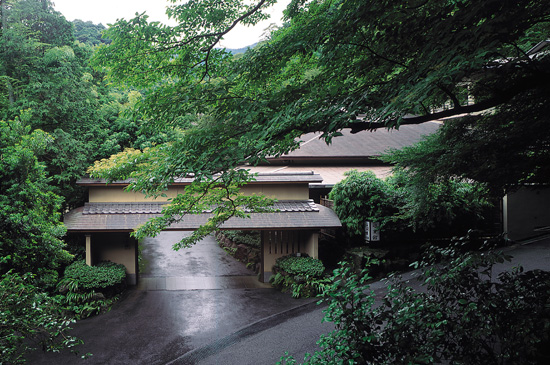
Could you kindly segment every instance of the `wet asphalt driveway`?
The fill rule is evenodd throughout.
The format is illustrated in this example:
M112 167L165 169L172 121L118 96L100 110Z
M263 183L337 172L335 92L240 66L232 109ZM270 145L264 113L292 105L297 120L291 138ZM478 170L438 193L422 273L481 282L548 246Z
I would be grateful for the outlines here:
M83 360L71 353L54 354L38 352L28 359L30 364L144 364L195 363L216 352L218 348L228 348L245 337L272 327L298 315L311 312L313 300L296 300L257 281L256 275L224 252L210 236L192 248L174 252L171 247L185 232L164 232L160 236L144 240L142 253L145 263L138 287L127 291L122 299L107 313L78 322L73 327L73 334L84 340L85 344L77 347L80 354L93 353L89 359ZM320 311L315 310L315 322L320 323L322 316ZM221 363L232 364L231 359L226 358ZM285 354L283 348L279 355Z
M55 354L36 353L30 360L29 364L194 364L203 365L222 364L226 365L239 364L261 365L274 364L287 350L301 361L305 352L314 352L320 334L329 332L335 327L329 323L321 323L323 308L315 305L315 300L294 300L290 296L262 286L248 287L246 278L251 279L253 273L224 253L210 237L188 251L171 252L171 245L180 233L165 233L159 237L145 242L143 253L148 262L140 286L127 292L122 300L108 313L79 322L74 327L73 333L84 340L85 344L78 348L81 353L92 352L94 356L84 361L69 353ZM521 264L526 270L541 269L550 271L550 237L523 245L517 245L504 249L515 258L493 268L495 274ZM380 296L385 291L386 281L371 283L371 288ZM403 280L409 280L414 275L410 272L403 275ZM419 283L414 280L410 284L420 290ZM189 289L201 285L210 289Z

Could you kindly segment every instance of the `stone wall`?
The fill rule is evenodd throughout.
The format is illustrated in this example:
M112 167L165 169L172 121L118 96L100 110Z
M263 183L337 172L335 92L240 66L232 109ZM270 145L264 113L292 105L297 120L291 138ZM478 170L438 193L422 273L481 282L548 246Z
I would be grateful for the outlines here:
M235 242L230 239L224 235L222 231L216 232L216 238L219 244L224 250L237 259L237 260L246 264L248 268L252 270L257 274L260 272L261 266L261 253L259 248L248 245L241 243Z

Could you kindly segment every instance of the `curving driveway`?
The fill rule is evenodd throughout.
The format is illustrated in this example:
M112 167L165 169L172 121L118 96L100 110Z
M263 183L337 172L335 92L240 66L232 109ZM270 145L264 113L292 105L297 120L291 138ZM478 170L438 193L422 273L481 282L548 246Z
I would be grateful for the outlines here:
M36 353L29 360L30 364L197 364L249 364L253 365L274 364L287 349L300 361L305 352L314 352L320 334L329 332L334 326L329 323L321 323L323 309L315 305L315 300L296 300L252 280L255 276L238 262L226 255L210 237L191 249L171 252L171 245L181 233L163 233L160 237L144 241L143 256L148 262L139 286L127 292L124 298L108 313L79 322L74 327L73 333L86 341L78 350L82 353L92 352L93 356L84 362L71 353L51 354ZM515 258L495 267L495 274L520 264L527 270L537 269L550 270L550 237L525 245L516 245L505 250ZM386 286L385 281L370 284L377 294L382 294ZM412 273L403 274L403 280L410 279ZM413 281L415 288L419 284Z
M309 312L315 317L310 320L323 328L321 332L315 330L310 341L311 345L304 348L304 352L315 350L315 341L320 333L326 331L326 324L321 325L322 312L312 304L314 300L298 300L291 298L289 294L283 294L256 280L256 275L224 252L210 236L192 248L175 252L170 247L186 232L164 232L157 237L144 240L142 254L145 261L145 268L141 274L139 285L135 288L127 291L124 297L108 313L81 321L74 325L72 333L84 340L85 344L77 347L80 354L93 353L87 361L69 352L56 354L35 352L28 360L30 364L140 364L195 363L231 346L244 338L287 321L291 318ZM275 350L272 358L264 358L255 364L273 364L285 352L284 348ZM221 363L232 364L231 359L225 358ZM280 338L287 338L286 333L281 333ZM250 348L251 353L256 353L255 348Z

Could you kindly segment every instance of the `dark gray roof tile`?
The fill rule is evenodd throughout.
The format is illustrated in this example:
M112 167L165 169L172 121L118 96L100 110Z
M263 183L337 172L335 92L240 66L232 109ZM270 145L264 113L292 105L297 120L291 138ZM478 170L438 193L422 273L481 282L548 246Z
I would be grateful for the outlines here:
M85 206L75 209L65 215L64 222L70 232L127 231L132 231L152 218L160 216L160 211L163 204L155 203L89 203ZM333 228L341 227L341 223L333 211L325 207L317 205L311 201L303 202L279 202L275 205L280 211L269 213L249 213L250 219L231 218L222 225L221 229L270 229L274 230L297 229L310 229ZM207 213L192 215L185 215L177 222L172 224L167 230L193 230L205 223L212 214ZM124 210L131 210L130 214Z
M85 215L102 214L161 214L164 205L169 204L166 202L152 202L148 203L86 203L81 213ZM275 202L273 208L280 212L309 212L318 211L318 206L311 200L306 201L281 201ZM252 209L245 209L245 212L249 213L253 213ZM208 209L203 212L206 213L211 213L213 209Z
M332 139L331 144L327 145L325 141L319 138L322 133L312 133L306 134L300 137L301 143L299 148L287 154L272 160L284 160L307 159L325 160L333 158L358 158L377 157L391 149L400 149L404 147L412 145L420 141L423 137L434 133L441 127L441 123L431 122L415 125L405 125L396 130L377 129L376 131L364 131L354 134L352 134L350 129L344 129L340 132L344 135Z

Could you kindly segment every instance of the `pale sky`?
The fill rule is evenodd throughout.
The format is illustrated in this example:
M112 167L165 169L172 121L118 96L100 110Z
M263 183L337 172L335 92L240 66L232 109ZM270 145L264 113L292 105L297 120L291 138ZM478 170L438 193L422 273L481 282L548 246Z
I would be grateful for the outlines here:
M140 13L145 11L149 17L149 21L160 21L165 23L169 21L165 13L165 7L171 3L165 0L57 0L53 0L54 8L65 16L67 20L71 21L77 19L85 21L91 21L95 24L101 23L106 26L110 23L115 23L117 19L121 18L130 19L134 17L136 12ZM224 39L221 43L222 47L233 48L241 48L254 43L258 41L266 28L272 23L281 24L282 12L290 0L280 0L272 7L271 14L271 18L259 24L254 28L239 26L232 30Z

